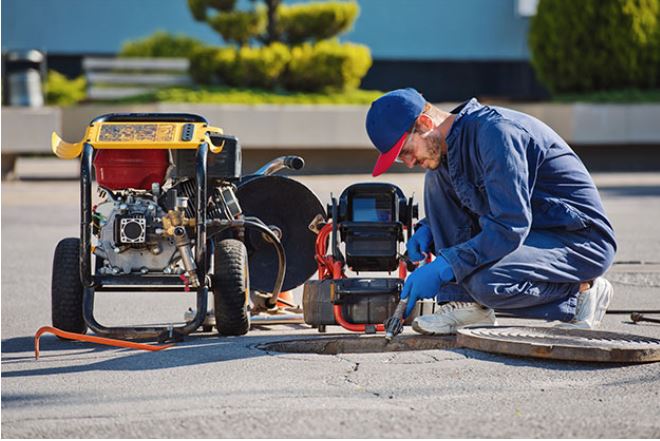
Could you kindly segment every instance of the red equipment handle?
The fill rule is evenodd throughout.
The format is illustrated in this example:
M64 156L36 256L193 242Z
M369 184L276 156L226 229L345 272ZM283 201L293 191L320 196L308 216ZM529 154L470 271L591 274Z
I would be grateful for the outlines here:
M339 325L348 330L354 332L365 332L367 326L374 326L377 333L386 331L383 324L368 325L364 324L354 324L349 322L344 319L342 314L341 305L334 305L333 308L335 319Z
M329 279L337 280L345 277L341 262L337 261L331 256L326 256L327 244L328 237L332 230L332 223L327 223L321 230L317 236L315 249L316 253L315 257L317 261L319 280ZM384 324L377 324L371 325L351 323L344 319L342 311L341 305L334 305L333 310L336 322L345 329L354 332L365 332L367 326L373 326L377 332L385 332ZM400 265L399 272L401 274L402 267ZM405 271L405 265L402 270Z

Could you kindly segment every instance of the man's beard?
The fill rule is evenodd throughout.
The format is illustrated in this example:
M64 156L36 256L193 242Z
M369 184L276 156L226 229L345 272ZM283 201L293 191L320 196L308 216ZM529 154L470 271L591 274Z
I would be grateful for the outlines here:
M437 160L437 164L436 164L428 169L434 170L437 169L441 162L441 155L442 135L438 133L431 133L426 140L426 149L431 158Z

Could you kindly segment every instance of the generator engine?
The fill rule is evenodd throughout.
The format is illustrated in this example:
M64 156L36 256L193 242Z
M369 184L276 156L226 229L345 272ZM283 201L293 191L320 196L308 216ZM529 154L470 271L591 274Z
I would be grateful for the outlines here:
M195 212L194 207L195 198L194 193L195 184L193 180L182 180L163 193L157 183L153 184L151 192L131 189L116 192L106 189L99 190L106 198L93 210L94 232L98 239L94 252L101 263L97 265L97 273L104 275L124 275L138 272L142 274L153 272L160 272L166 274L186 274L193 286L197 285L194 260L191 247L194 243ZM211 218L234 218L240 215L240 209L232 185L227 183L213 189L209 205L209 214Z
M183 272L183 268L172 267L177 251L174 238L164 234L163 219L167 217L167 212L159 203L158 198L144 191L130 191L117 195L105 190L107 198L95 208L93 215L95 231L98 235L98 243L94 252L97 257L103 259L102 264L97 266L99 274L128 274L139 271L144 274L150 271L161 271L165 273L171 273L175 271Z

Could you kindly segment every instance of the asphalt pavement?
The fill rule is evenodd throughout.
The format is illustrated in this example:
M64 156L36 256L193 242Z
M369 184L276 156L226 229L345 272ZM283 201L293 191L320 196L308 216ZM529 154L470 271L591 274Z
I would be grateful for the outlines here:
M53 250L60 239L79 235L78 182L67 179L76 172L70 163L36 162L18 167L18 180L2 182L2 438L314 438L318 437L391 438L499 437L660 438L660 363L618 365L553 361L511 357L464 349L326 355L281 353L261 350L259 344L283 340L347 335L340 327L330 327L325 335L305 325L258 326L243 337L219 338L213 333L197 333L166 351L153 353L59 340L49 334L41 338L41 360L34 361L33 334L41 326L50 324L50 284ZM620 242L616 262L607 275L616 289L611 309L660 309L660 175L648 174L598 174L594 176ZM98 293L96 307L97 319L106 324L181 322L185 310L195 302L193 293ZM325 203L350 183L373 180L367 175L299 176ZM602 329L660 338L660 324L632 324L628 315L607 315ZM420 199L423 180L421 174L392 174L384 177ZM540 322L504 318L500 324L544 324Z

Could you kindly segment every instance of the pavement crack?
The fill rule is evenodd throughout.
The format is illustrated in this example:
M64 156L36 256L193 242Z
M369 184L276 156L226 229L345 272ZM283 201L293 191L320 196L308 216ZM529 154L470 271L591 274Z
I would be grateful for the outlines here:
M353 386L359 390L379 398L381 397L381 394L377 392L371 391L365 388L356 381L352 379L349 377L350 373L343 377L344 382L349 384Z
M436 362L437 362L444 361L431 354L424 354L426 355L430 358Z
M397 359L398 358L398 354L397 353L393 353L390 357L383 361L383 363L390 363Z
M360 366L360 362L355 362L342 357L338 355L334 356L340 360L340 361L350 363L351 365L350 369L344 374L342 378L344 383L349 384L359 390L368 394L372 395L377 398L381 398L381 394L377 392L369 390L363 386L357 381L350 377L355 373L359 371Z

